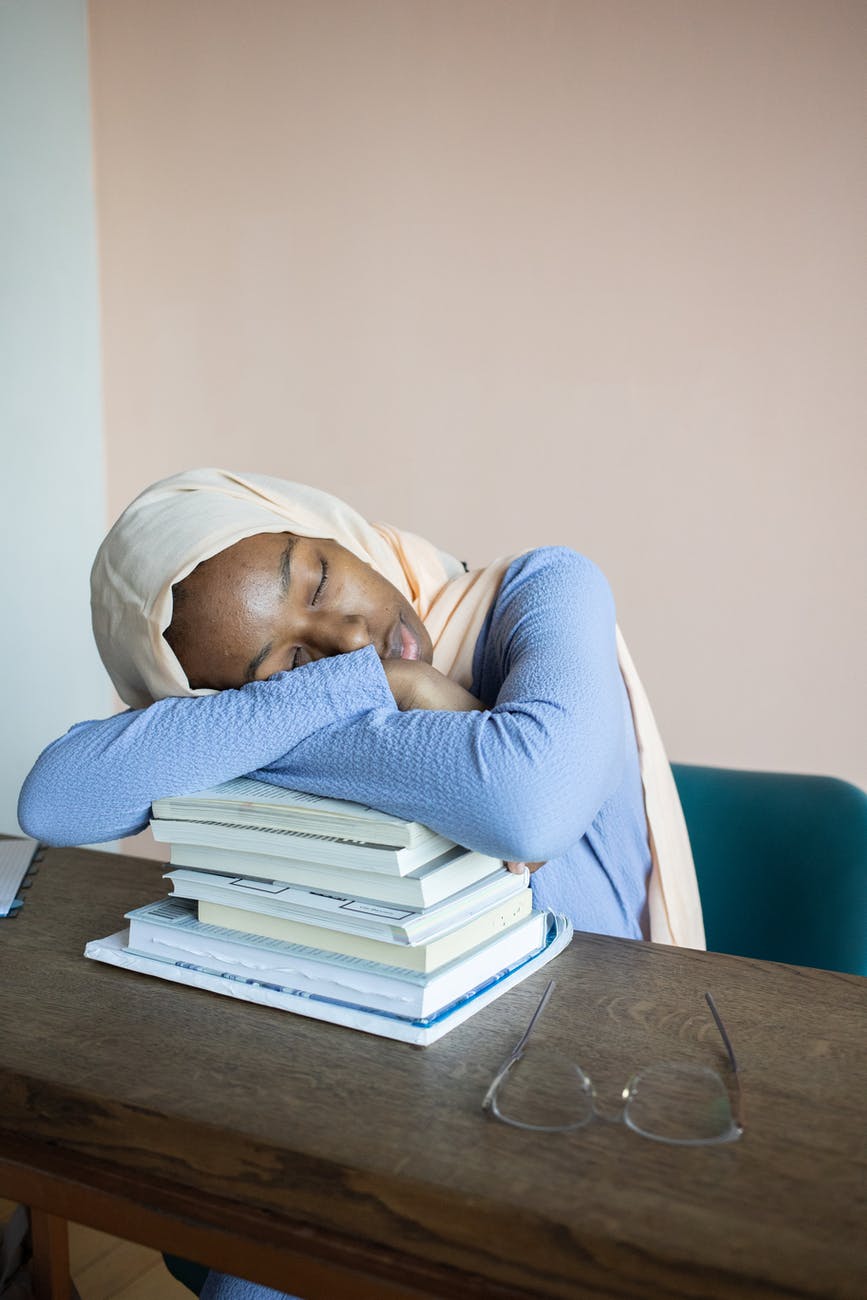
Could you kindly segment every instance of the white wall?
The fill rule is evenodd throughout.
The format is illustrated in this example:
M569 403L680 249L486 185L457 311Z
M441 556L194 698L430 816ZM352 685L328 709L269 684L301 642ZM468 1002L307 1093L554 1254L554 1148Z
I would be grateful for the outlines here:
M15 812L18 788L40 749L75 721L112 712L109 685L90 637L88 571L105 525L94 203L93 199L86 13L84 0L5 0L0 7L0 505L0 709L0 832L19 833Z
M345 496L364 513L422 533L475 565L534 544L567 543L592 556L611 578L622 626L673 758L725 766L829 773L866 785L864 552L867 157L864 147L867 5L853 0L279 0L91 0L93 97L103 300L108 499L114 514L149 481L195 464L218 464L309 481Z

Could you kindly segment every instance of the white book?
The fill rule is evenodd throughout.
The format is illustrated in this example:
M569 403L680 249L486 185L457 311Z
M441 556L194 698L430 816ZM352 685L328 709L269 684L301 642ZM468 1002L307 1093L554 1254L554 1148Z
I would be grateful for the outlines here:
M355 1007L326 999L272 989L210 972L186 969L130 951L127 945L128 930L88 943L84 954L88 958L243 1000L364 1031L376 1035L424 1046L431 1044L534 973L562 951L572 938L572 925L564 916L553 916L545 946L539 953L499 980L494 981L446 1010L430 1017L410 1019Z
M20 890L30 884L26 878L31 870L33 859L39 847L39 842L31 837L25 837L0 841L0 918L13 914L22 906L22 901L18 896Z
M484 914L494 907L529 889L529 873L516 874L501 868L498 872L430 909L418 911L321 889L309 889L282 881L235 877L198 870L174 869L165 873L175 895L237 907L274 917L324 926L343 932L395 943L418 944L442 936Z
M548 925L548 915L538 911L473 953L428 976L273 940L254 937L198 922L193 901L168 898L128 912L130 950L151 958L303 995L318 996L371 1010L383 1010L404 1018L430 1017L493 979L500 978L538 952L544 944Z
M153 812L155 818L205 820L258 827L273 826L391 846L412 846L428 840L437 833L419 823L403 819L362 804L295 791L247 777L240 777L209 789L183 796L170 797L154 801Z
M404 876L457 848L451 841L431 831L424 840L403 848L296 830L281 826L257 827L225 820L154 817L150 823L154 839L174 845L194 845L199 849L222 850L248 854L265 855L299 862L316 863L346 870L357 869L394 876Z
M399 904L413 910L431 907L487 877L502 872L503 864L499 859L454 846L427 864L403 876L389 875L379 872L332 866L256 853L239 852L229 849L211 848L196 844L172 844L170 854L171 865L247 877L280 880L310 888L331 889L371 900Z
M200 900L198 904L198 916L201 921L244 932L257 934L377 962L388 966L430 973L481 946L529 915L532 909L532 892L528 888L457 929L429 941L412 945L384 941L320 926Z

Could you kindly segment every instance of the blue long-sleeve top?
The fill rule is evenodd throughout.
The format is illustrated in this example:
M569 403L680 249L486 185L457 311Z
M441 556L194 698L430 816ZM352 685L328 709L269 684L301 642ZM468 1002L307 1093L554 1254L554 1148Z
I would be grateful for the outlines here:
M474 650L472 691L488 708L472 712L398 710L373 646L210 696L166 699L152 706L77 725L43 752L23 785L18 817L25 832L50 845L91 843L132 835L146 826L154 799L196 791L247 773L277 785L358 801L428 825L459 844L505 859L546 862L532 877L536 905L564 912L578 929L640 938L650 861L637 752L626 692L617 666L614 607L608 583L593 562L566 548L543 548L527 553L509 566Z

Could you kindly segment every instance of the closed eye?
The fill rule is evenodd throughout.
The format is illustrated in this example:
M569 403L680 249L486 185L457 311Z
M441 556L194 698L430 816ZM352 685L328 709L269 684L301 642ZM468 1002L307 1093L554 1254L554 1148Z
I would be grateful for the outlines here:
M324 557L321 561L321 579L312 599L312 604L315 605L320 597L328 581L328 564Z
M321 578L316 590L313 595L311 602L312 605L316 605L322 594L328 580L328 562L323 558L321 560ZM293 652L290 668L294 669L302 664L310 661L309 656L299 647Z

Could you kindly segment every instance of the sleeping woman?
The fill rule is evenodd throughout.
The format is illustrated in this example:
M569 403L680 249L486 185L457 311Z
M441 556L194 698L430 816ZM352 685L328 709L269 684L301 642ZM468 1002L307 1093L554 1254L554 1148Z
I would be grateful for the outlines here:
M123 512L100 547L92 573L93 627L102 660L129 711L77 725L43 752L22 788L18 816L25 831L49 845L88 843L131 835L146 826L154 799L188 793L246 774L277 785L361 802L427 825L455 842L531 871L535 907L566 913L578 930L704 947L701 914L692 860L671 772L645 695L616 626L612 593L598 568L571 549L543 547L472 572L413 533L368 523L350 507L324 492L277 479L206 469L177 475L149 487ZM208 1296L230 1296L232 1283L211 1276Z

